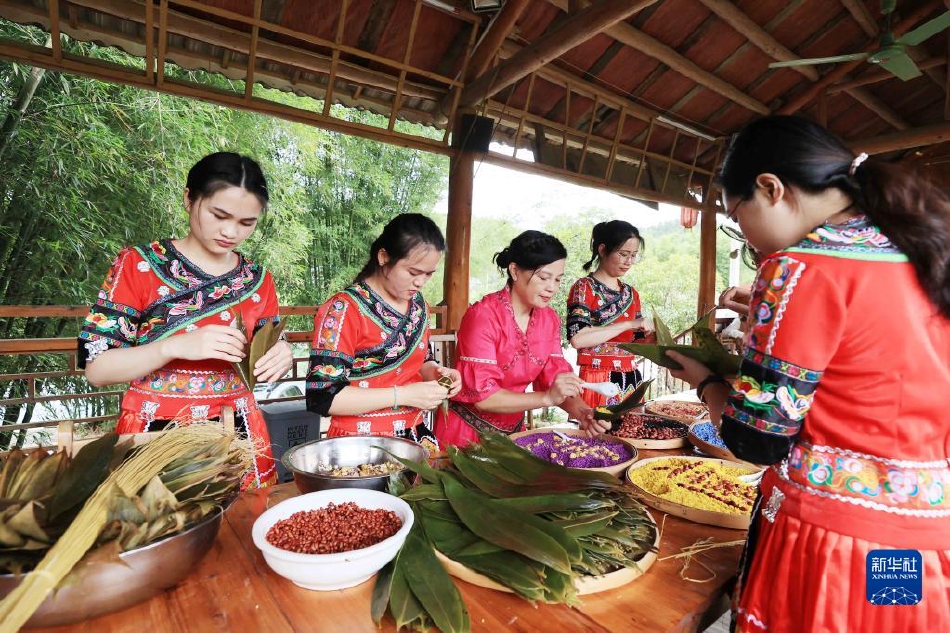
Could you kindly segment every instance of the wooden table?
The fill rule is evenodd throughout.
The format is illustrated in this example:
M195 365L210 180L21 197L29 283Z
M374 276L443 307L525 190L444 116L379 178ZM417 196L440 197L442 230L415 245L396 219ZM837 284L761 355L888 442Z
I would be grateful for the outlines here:
M251 524L267 508L298 493L292 483L243 494L227 513L219 535L210 552L180 585L130 609L72 626L31 630L105 633L111 631L268 631L376 633L368 609L374 579L352 589L324 592L304 590L272 572L251 540ZM690 582L679 577L684 559L657 560L645 575L624 587L582 597L583 605L575 610L561 605L540 605L536 608L519 597L457 581L469 612L473 631L582 631L586 632L691 631L724 611L723 587L735 573L740 547L717 548L702 555L701 560L717 574L714 580L704 583ZM717 543L742 539L746 532L697 524L671 516L666 519L660 546L659 558L676 553L700 539L712 537ZM690 567L689 576L704 578L708 572L695 564ZM661 455L669 452L641 451L642 458ZM394 631L394 623L387 618L382 630ZM659 525L665 514L650 510Z

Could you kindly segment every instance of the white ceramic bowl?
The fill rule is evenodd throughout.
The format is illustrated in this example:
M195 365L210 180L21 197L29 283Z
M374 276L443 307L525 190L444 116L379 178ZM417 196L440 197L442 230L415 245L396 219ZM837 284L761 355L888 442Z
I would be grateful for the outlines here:
M323 591L347 588L365 582L394 557L403 544L413 523L414 518L410 506L399 498L380 491L352 488L340 488L310 493L288 499L269 509L259 516L252 528L253 543L262 551L265 560L272 570L303 588ZM299 511L315 510L326 507L330 503L339 504L352 501L364 509L384 509L393 511L402 519L403 525L396 534L374 545L361 549L331 554L308 554L291 552L274 546L266 540L266 534L275 523Z

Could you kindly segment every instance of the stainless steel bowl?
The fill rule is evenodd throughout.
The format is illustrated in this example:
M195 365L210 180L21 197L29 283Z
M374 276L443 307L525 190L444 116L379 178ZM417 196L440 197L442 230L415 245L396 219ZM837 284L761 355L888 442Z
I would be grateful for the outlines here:
M138 549L125 552L119 556L121 563L88 565L82 568L63 586L51 593L27 622L27 627L45 627L71 624L124 609L143 601L177 584L187 576L210 549L218 533L224 512L219 510L184 532ZM23 576L6 574L0 576L0 599L19 586Z
M322 439L299 445L288 450L282 457L282 464L293 473L295 482L301 493L305 493L336 488L362 488L386 491L390 475L359 477L334 477L316 472L321 464L333 467L354 467L364 464L379 464L393 460L389 454L414 461L425 461L428 455L425 448L409 440L382 436L347 436Z

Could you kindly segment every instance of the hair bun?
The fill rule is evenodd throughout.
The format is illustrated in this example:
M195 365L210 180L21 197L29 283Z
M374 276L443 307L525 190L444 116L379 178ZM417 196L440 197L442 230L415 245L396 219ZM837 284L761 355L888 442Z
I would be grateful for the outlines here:
M498 267L502 269L507 269L511 262L510 247L506 247L494 255L493 260Z

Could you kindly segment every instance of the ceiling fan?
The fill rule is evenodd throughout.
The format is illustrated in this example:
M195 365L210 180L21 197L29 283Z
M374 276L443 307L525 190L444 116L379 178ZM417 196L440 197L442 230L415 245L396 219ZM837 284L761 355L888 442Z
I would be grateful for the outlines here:
M896 0L882 0L881 9L885 19L885 27L882 32L880 48L876 51L826 57L776 62L769 64L770 68L790 67L863 60L879 65L884 69L904 81L920 76L921 72L909 55L905 52L905 47L917 45L950 27L950 10L896 39L891 29L891 20L896 7Z

